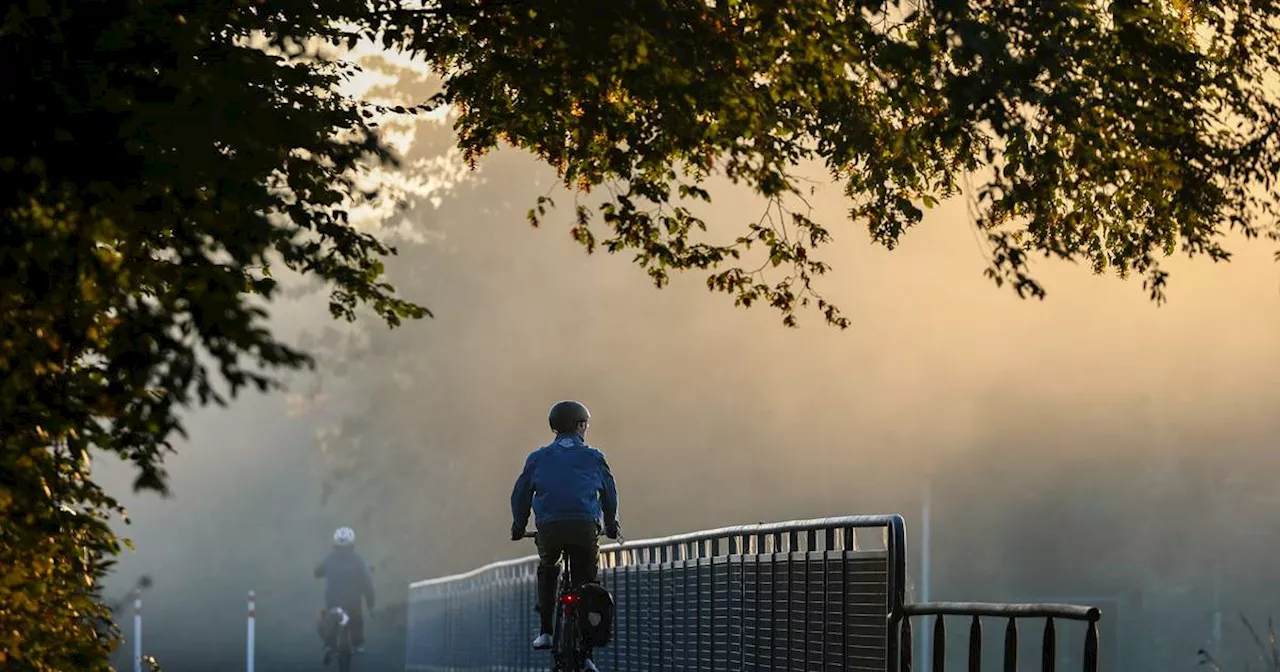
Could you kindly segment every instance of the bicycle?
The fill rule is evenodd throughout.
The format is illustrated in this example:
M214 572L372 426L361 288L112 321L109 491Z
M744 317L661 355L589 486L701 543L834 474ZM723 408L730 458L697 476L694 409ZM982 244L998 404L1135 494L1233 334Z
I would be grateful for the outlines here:
M595 666L587 667L586 663L590 660L591 648L578 624L578 611L576 607L579 597L572 581L569 554L565 553L557 597L557 608L553 622L552 639L552 672L590 672ZM536 538L536 531L524 533L525 538Z
M337 617L336 630L334 637L334 647L331 654L336 657L338 672L350 672L352 660L354 655L354 650L348 625L350 618L346 611L340 607L333 607L329 613ZM330 657L326 656L326 666Z

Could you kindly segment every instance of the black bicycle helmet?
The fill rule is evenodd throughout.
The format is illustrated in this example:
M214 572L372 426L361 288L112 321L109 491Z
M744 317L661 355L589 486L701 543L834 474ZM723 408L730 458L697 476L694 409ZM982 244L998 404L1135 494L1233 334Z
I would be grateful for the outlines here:
M589 422L590 414L586 406L579 402L570 400L556 403L549 412L549 425L552 430L558 432L571 432L576 430L579 423Z

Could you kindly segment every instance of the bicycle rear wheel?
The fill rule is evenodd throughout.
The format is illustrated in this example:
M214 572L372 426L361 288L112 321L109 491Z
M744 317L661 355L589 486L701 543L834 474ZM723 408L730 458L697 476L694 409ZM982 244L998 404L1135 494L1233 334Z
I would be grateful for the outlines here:
M350 634L344 626L339 634L336 655L338 672L350 672L352 664L353 652L353 647L351 641Z
M577 625L576 616L567 613L563 620L560 640L561 660L561 669L565 672L581 672L584 661L579 643L580 639L577 632Z
M563 649L563 634L564 610L562 605L557 602L554 607L551 653L552 663L551 672L563 672L565 668L562 667Z

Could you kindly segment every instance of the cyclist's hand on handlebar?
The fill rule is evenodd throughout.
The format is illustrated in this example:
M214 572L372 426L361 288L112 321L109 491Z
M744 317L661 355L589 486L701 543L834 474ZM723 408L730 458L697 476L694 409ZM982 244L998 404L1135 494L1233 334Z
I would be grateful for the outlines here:
M526 534L525 527L514 523L511 528L511 541L520 541L524 539Z

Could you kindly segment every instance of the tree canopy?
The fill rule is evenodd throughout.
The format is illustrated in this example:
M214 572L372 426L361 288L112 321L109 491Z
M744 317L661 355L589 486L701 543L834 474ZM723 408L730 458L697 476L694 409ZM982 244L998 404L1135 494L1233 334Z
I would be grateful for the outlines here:
M95 450L130 461L137 468L136 488L166 491L163 457L181 427L180 410L197 403L220 402L246 385L272 387L275 370L304 366L307 355L279 341L264 325L265 304L276 295L269 264L282 265L329 283L333 315L352 319L359 304L369 305L392 326L424 310L397 298L379 278L387 246L349 224L348 211L369 197L356 186L363 168L393 159L371 126L377 112L330 91L349 73L341 63L301 45L338 36L343 2L314 14L311 3L224 3L199 7L182 2L32 3L12 4L0 22L1 90L11 130L0 142L0 220L0 417L4 418L0 505L4 568L0 589L0 665L13 670L105 669L110 639L93 626L103 610L90 591L119 547L104 518L118 505L92 479L88 457ZM84 513L68 518L62 504Z
M0 587L0 663L13 670L102 669L112 640L93 625L103 610L93 591L119 545L105 521L117 504L92 479L88 457L94 449L133 463L139 488L166 491L163 461L188 406L223 401L247 384L270 389L283 371L309 365L309 354L280 341L265 325L266 307L277 295L273 264L326 282L334 316L352 320L363 305L391 325L427 314L380 278L388 244L351 224L350 211L373 197L360 175L395 158L376 126L388 112L336 91L355 71L333 47L369 40L425 58L444 78L436 103L455 106L459 146L474 160L503 142L526 149L557 168L566 186L585 193L570 214L573 236L588 248L630 253L661 287L672 271L699 269L740 304L771 304L789 325L810 301L833 325L849 324L810 284L829 268L815 252L830 239L830 224L811 218L796 166L819 161L846 187L851 218L890 248L932 206L974 179L980 226L992 242L991 277L1025 295L1043 296L1027 265L1036 253L1087 261L1096 272L1141 273L1154 300L1165 296L1161 258L1177 251L1227 260L1222 238L1231 230L1275 237L1280 17L1278 1L994 0L913 2L747 1L459 0L411 7L394 0L239 0L201 5L167 0L58 4L31 0L11 4L0 22L0 90L12 129L0 142L0 277L6 285L0 296L0 527L4 572ZM732 231L708 227L698 203L715 203L706 182L719 174L746 185L770 203L770 216ZM541 225L550 204L538 201L529 218Z
M1141 273L1153 300L1162 301L1167 277L1160 259L1178 251L1225 261L1224 233L1277 236L1274 183L1279 158L1276 75L1280 54L1280 4L1266 0L1225 1L935 0L929 2L727 1L708 3L671 0L664 2L492 3L480 14L458 13L423 26L408 42L448 76L442 98L460 109L459 144L474 157L503 142L528 149L558 168L568 187L608 187L605 203L577 207L574 234L586 247L631 251L661 286L671 269L714 269L706 281L744 304L769 302L793 325L794 309L814 297L810 279L829 270L812 252L830 239L830 224L811 220L795 170L798 162L820 161L845 188L852 221L866 226L873 240L891 248L938 200L956 195L968 179L979 205L977 224L993 245L989 277L1027 297L1045 295L1028 268L1034 254L1086 261L1096 272ZM727 236L710 231L690 203L713 200L703 184L717 173L744 183L776 205L767 221L750 222ZM792 271L777 280L732 264L753 243L764 248L764 262ZM835 308L817 298L829 322L846 325ZM607 227L603 237L590 225L598 217Z

